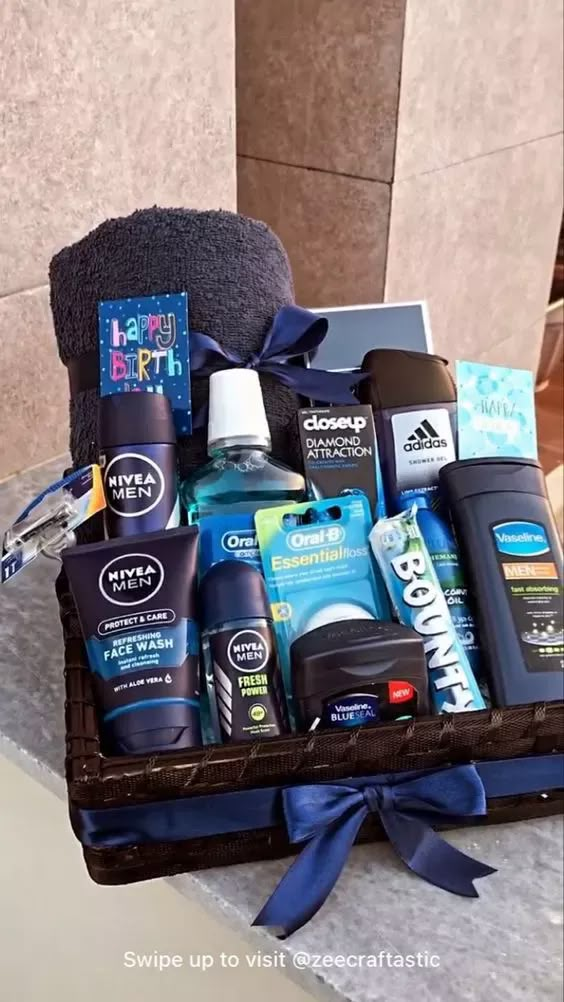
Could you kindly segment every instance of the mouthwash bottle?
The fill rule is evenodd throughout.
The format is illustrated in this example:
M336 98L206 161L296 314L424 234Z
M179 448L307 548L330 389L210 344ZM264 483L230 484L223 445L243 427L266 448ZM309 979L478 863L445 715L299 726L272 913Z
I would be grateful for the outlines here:
M213 373L210 378L208 433L208 453L212 459L181 484L181 496L191 524L208 515L239 513L254 514L258 509L276 506L285 502L301 502L307 497L304 478L270 456L271 440L258 374L251 369L228 369Z

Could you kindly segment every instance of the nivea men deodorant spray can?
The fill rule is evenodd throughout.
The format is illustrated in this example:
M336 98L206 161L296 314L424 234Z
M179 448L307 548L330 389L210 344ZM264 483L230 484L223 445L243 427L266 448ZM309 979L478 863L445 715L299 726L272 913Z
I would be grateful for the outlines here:
M396 349L376 349L369 352L363 360L362 369L369 377L359 384L358 396L362 402L371 404L374 415L388 512L399 512L424 495L431 506L438 492L439 468L455 460L456 389L445 359L427 353Z
M181 523L177 484L176 438L171 407L168 398L161 394L133 391L101 397L99 404L100 465L102 469L107 506L105 510L106 533L109 538L127 536L176 527Z

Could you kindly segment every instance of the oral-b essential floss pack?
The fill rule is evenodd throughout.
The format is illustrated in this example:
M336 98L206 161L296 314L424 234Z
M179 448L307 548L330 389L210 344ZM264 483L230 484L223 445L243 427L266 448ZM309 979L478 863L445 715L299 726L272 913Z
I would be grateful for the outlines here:
M367 541L372 522L370 508L366 497L359 495L292 504L262 510L256 513L255 522L268 594L271 605L284 682L291 713L293 709L290 662L290 646L298 637L328 623L356 619L390 619L390 611L385 587L371 554Z

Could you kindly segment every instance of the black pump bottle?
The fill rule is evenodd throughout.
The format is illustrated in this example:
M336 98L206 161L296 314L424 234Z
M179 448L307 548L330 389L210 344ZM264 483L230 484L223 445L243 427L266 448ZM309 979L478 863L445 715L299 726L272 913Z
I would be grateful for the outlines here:
M450 509L466 567L467 578L476 605L483 656L495 705L501 706L564 699L564 629L562 595L563 569L562 548L546 492L544 476L538 463L532 460L496 458L458 461L445 466L440 472L440 485Z

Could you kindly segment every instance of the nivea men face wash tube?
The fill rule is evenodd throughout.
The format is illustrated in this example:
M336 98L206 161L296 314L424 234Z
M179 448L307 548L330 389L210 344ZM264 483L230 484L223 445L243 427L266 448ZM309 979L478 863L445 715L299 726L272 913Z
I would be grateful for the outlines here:
M455 443L456 389L444 358L426 353L395 349L376 349L365 355L361 371L368 373L368 378L360 383L358 394L362 402L371 404L374 416L388 512L393 513L408 508L417 495L428 494L430 504L438 492L438 474L441 467L456 458Z
M177 526L181 523L177 484L176 438L171 407L168 398L161 394L146 392L126 392L103 397L99 401L99 421L100 465L102 469L107 506L105 510L106 533L109 538L134 535Z
M195 617L198 529L190 527L71 548L63 551L62 558L77 608L94 683L104 748L109 754L130 754L182 749L202 745L199 698L199 640Z

